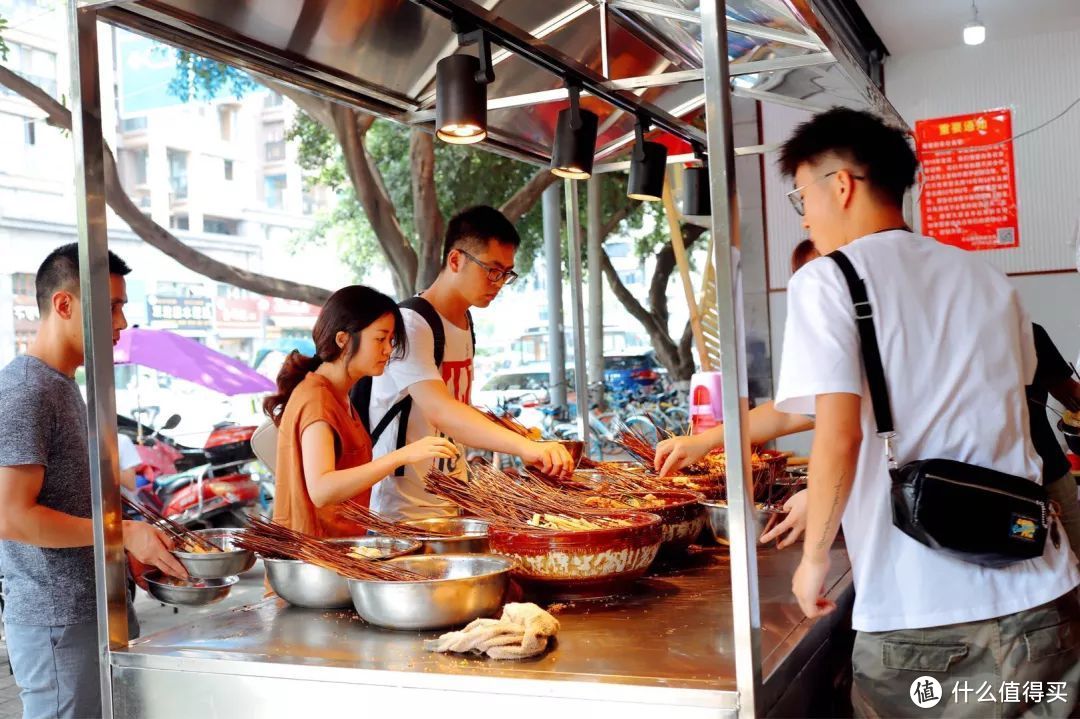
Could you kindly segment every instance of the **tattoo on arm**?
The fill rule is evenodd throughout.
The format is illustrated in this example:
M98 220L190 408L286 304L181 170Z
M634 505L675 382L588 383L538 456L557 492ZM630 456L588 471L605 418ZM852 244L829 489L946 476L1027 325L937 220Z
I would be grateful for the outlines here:
M841 519L837 515L841 499L841 495L846 476L845 474L840 474L839 481L834 484L834 494L833 501L828 514L822 535L817 544L817 549L822 550L827 549L829 544L829 538L833 526Z

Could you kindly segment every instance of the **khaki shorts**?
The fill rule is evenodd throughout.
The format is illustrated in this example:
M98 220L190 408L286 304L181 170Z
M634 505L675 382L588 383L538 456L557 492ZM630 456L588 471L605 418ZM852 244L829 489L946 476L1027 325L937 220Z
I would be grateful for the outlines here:
M853 671L852 703L857 717L971 717L981 719L1004 717L1070 717L1080 715L1080 606L1075 589L1050 603L995 619L925 629L857 633L852 655Z

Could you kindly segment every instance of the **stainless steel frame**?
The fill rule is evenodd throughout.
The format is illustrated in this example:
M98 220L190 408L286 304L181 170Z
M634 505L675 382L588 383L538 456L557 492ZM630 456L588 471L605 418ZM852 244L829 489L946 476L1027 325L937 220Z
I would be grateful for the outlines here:
M729 472L745 481L730 483L731 592L737 708L740 717L754 717L763 709L761 612L746 449L745 388L737 381L746 358L736 322L740 304L731 251L737 235L734 172L734 155L769 148L733 148L728 31L812 51L794 59L767 59L744 63L735 72L786 72L836 60L860 97L878 111L898 119L881 92L866 79L854 58L805 0L783 0L788 11L806 30L805 34L727 20L723 0L701 0L699 14L648 0L594 0L566 4L530 34L488 9L500 0L414 0L415 4L446 17L463 18L488 32L497 45L496 59L510 61L512 52L545 71L576 82L617 109L602 128L624 116L646 113L661 128L694 142L707 142L713 211L712 224L720 336L725 349L722 362ZM99 17L185 48L359 108L401 121L425 122L424 77L415 78L411 93L365 83L363 79L291 51L285 52L205 22L180 8L186 3L212 10L223 7L205 0L68 0L71 39L77 192L87 368L92 481L105 717L114 716L113 688L124 686L141 664L151 685L167 677L166 662L127 644L118 472L111 446L116 434L111 353L111 328L96 26ZM700 69L667 63L647 77L608 79L609 21L621 22L629 12L688 22L700 27L704 61ZM581 256L581 233L576 182L565 182L574 320L575 365L580 386L587 379ZM599 7L601 74L538 40L537 35L556 35ZM328 688L336 684L387 685L364 670L339 665L316 677L316 668L301 663L264 676L266 681L311 680L307 686ZM568 691L553 692L550 687L481 684L481 690L548 698L558 708L558 696L583 701L612 697L613 688L592 681L562 684ZM220 686L219 664L190 649L173 657L171 666L207 685ZM647 705L688 706L685 692L662 685L645 690L628 681L616 690ZM543 164L548 149L495 132L487 146L496 151ZM695 82L704 75L704 95L656 106L644 96L677 82ZM417 688L456 689L454 677L423 677L405 672L391 681ZM687 57L652 28L641 41L649 47L660 45L665 57ZM724 692L695 707L709 712L735 708ZM535 102L558 100L566 95L562 89L515 96ZM588 392L578 387L579 414L588 441ZM626 136L608 142L597 154L605 158L629 144ZM707 132L701 133L686 117L705 106ZM758 94L760 100L805 104L788 96ZM622 168L616 162L596 167L599 172ZM125 704L118 713L131 715L134 707ZM811 630L826 624L796 623ZM455 45L448 40L442 52L453 52ZM501 706L523 708L523 704L505 701Z
M578 419L581 425L581 439L584 443L584 451L587 455L591 447L590 440L591 429L589 421L590 415L590 404L587 369L585 315L583 299L582 238L579 208L578 180L564 180L565 198L566 227L568 242L572 310L573 314L573 328L575 380L575 390L578 412Z

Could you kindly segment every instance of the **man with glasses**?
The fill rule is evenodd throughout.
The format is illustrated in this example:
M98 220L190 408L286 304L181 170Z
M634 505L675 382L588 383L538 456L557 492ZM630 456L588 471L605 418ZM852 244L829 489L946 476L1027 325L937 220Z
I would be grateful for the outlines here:
M367 420L373 432L375 458L398 447L435 433L467 446L515 455L550 474L569 475L573 469L572 457L561 445L532 442L489 421L470 405L473 377L474 337L470 307L487 308L504 286L518 279L513 267L520 238L512 223L497 209L481 205L461 211L449 221L443 246L443 268L431 287L402 304L408 342L408 356L390 362L384 374L372 380ZM398 521L456 515L457 507L424 491L424 477L430 466L407 466L374 486L371 508ZM460 450L457 459L440 461L437 468L451 474L465 473L465 452ZM354 391L353 399L363 417L366 404Z

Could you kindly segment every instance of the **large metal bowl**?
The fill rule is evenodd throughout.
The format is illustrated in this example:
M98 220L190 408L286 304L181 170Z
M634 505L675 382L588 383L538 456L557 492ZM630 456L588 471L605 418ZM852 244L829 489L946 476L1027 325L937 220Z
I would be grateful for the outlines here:
M724 545L730 545L729 520L728 505L726 501L703 501L714 539L718 543ZM754 536L759 537L763 534L773 518L785 514L778 508L764 505L759 503L755 505L754 519L756 532Z
M221 552L197 553L174 551L173 553L183 565L191 577L203 579L215 579L235 576L252 568L256 560L254 553L237 547L235 543L237 536L244 530L236 529L207 529L196 532L223 550Z
M160 571L155 570L144 575L151 596L166 604L186 606L205 606L224 599L229 593L231 588L239 579L235 576L212 579L191 579L185 580L163 575Z
M488 522L473 518L445 517L402 522L403 524L433 532L432 535L416 538L423 543L422 554L485 554L489 551L488 532Z
M513 563L508 559L492 555L447 555L410 556L387 560L393 564L431 578L423 581L399 582L359 580L348 580L349 588L354 607L361 618L373 625L396 630L431 630L463 625L475 619L495 614L502 605Z
M274 592L291 605L313 609L338 609L353 606L347 580L333 571L298 560L271 558L264 558L267 579ZM378 536L370 536L361 538L331 540L336 544L352 547L368 547L381 550L382 554L378 559L388 559L413 553L421 549L421 543L416 541Z

